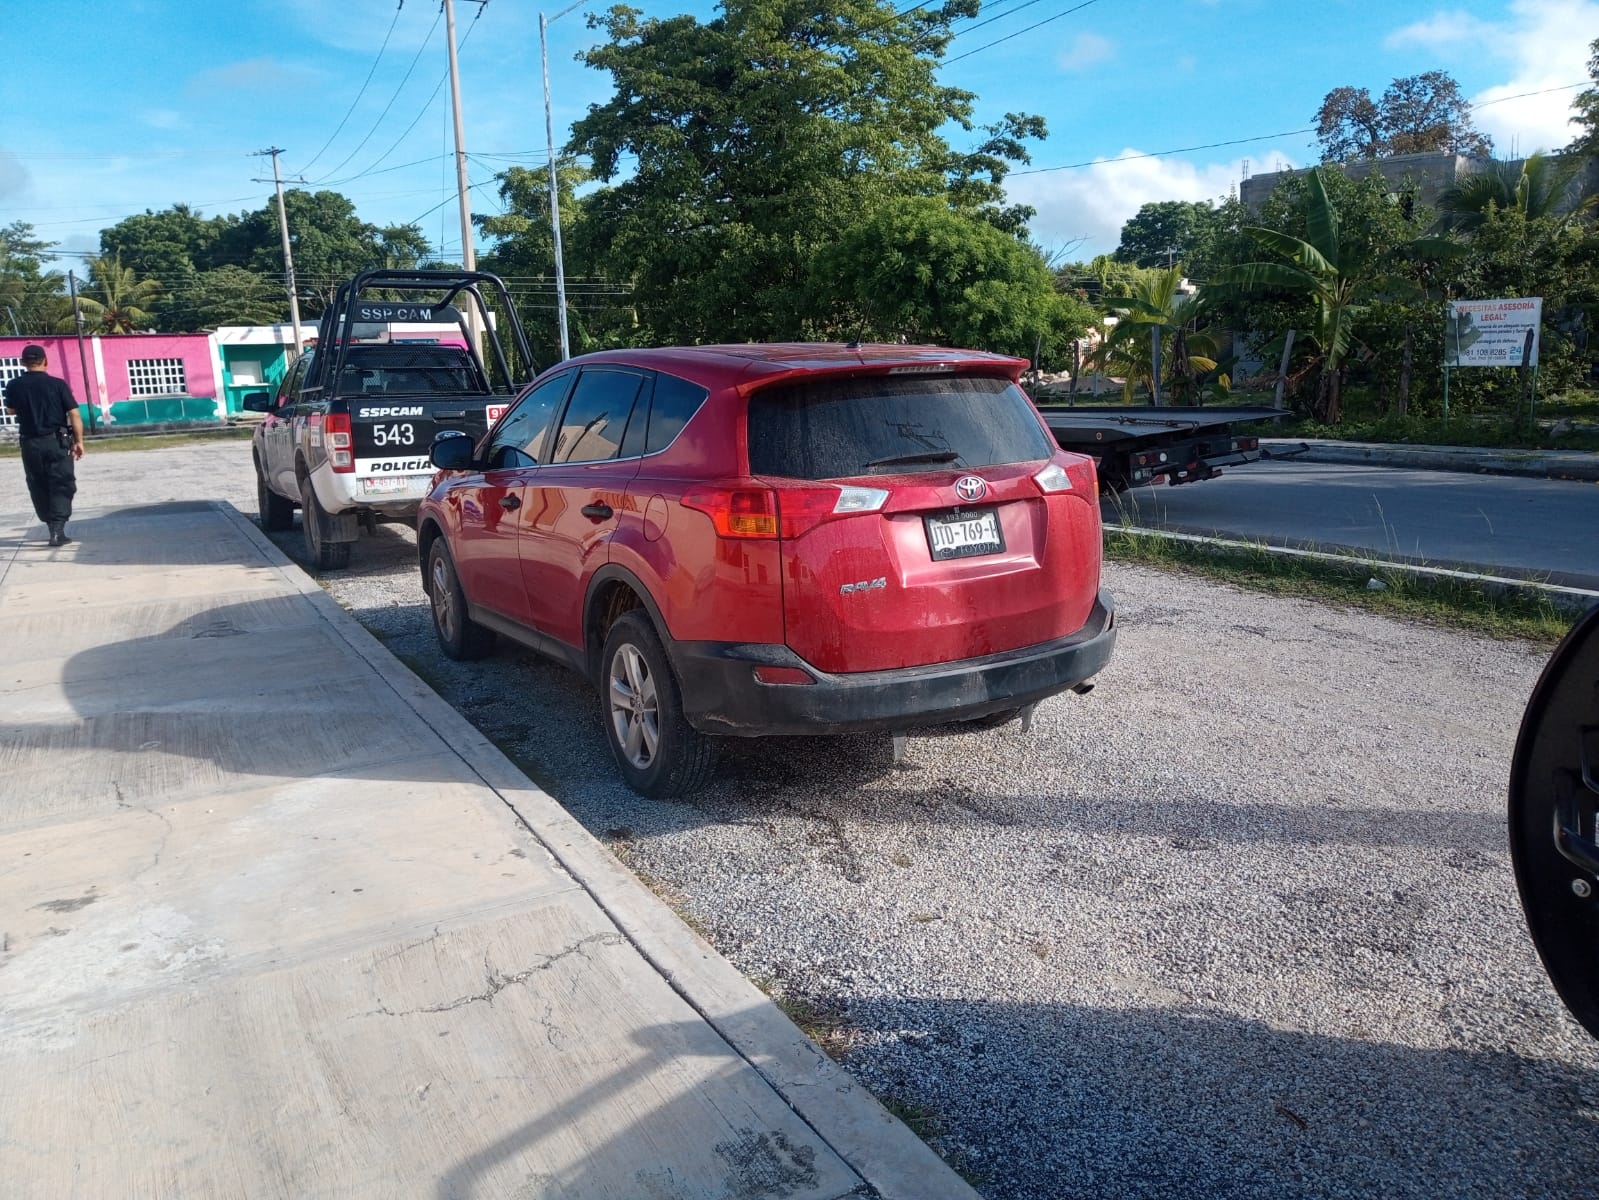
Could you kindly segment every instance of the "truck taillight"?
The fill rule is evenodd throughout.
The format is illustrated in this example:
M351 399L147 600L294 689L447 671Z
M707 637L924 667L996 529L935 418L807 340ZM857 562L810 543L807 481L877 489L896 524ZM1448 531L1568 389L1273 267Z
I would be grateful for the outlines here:
M332 469L340 473L352 473L355 469L350 415L346 413L330 413L325 416L323 423L324 446Z

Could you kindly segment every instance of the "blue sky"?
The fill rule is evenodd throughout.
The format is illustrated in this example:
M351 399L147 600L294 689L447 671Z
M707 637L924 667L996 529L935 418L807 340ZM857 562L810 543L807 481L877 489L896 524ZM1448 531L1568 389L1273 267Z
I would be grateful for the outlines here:
M348 194L364 219L382 224L417 220L433 243L459 254L443 23L438 0L52 0L27 6L25 45L9 40L0 80L0 225L23 219L67 251L94 250L100 229L131 213L185 202L210 215L259 207L270 195L270 161L249 155L272 144L285 147L284 172ZM1599 0L1454 0L1391 5L1373 0L1095 0L1068 14L1081 0L986 0L980 27L955 38L941 80L976 93L979 123L1018 110L1046 116L1051 136L1034 150L1034 172L1012 176L1011 199L1035 205L1034 237L1047 248L1083 257L1114 248L1121 223L1148 200L1224 197L1244 173L1315 161L1312 117L1328 89L1349 83L1379 93L1391 78L1441 67L1456 76L1502 155L1565 144L1573 85L1586 79L1587 45L1599 35ZM476 211L498 211L492 176L507 163L541 164L545 144L536 6L528 0L456 0L466 139ZM573 57L597 39L582 19L596 4L578 9L550 26L551 81L557 142L589 105L608 97L608 79L578 66ZM710 4L634 0L648 15L711 14ZM19 18L23 0L0 0L0 10ZM977 137L951 130L952 143L970 147Z

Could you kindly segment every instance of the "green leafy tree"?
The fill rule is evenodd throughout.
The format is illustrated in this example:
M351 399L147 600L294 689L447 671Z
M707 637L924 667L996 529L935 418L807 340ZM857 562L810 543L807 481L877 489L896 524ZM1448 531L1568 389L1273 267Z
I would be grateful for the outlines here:
M225 325L258 325L273 324L288 319L288 306L284 288L281 283L258 273L229 264L195 275L190 291L181 300L189 329L213 329Z
M1309 303L1308 319L1299 327L1321 355L1320 386L1314 412L1322 421L1337 423L1341 415L1341 384L1344 361L1354 344L1356 323L1365 311L1375 285L1384 273L1382 255L1388 248L1375 246L1372 239L1354 236L1329 194L1322 168L1307 173L1301 205L1303 236L1264 226L1248 226L1243 232L1259 246L1276 255L1276 259L1237 263L1218 272L1211 285L1221 297L1275 292L1301 298Z
M1153 268L1143 268L1109 255L1100 255L1087 262L1067 263L1056 271L1056 289L1102 304L1117 298L1132 296L1137 288L1152 272Z
M553 237L550 215L547 169L516 166L498 175L502 214L474 215L473 222L492 245L479 259L479 266L506 279L538 362L550 362L559 356ZM573 353L631 342L637 325L627 288L607 279L597 261L605 258L603 246L594 245L588 234L588 203L575 197L576 189L589 179L587 171L572 158L563 156L557 162L569 339Z
M970 154L955 153L939 133L949 125L971 129L972 94L937 84L935 73L955 17L975 13L975 0L952 0L942 8L898 7L887 0L826 0L804 7L781 0L725 0L716 19L703 23L689 16L649 18L623 5L590 20L607 38L583 60L614 80L614 95L575 124L570 151L590 157L596 178L609 182L629 155L630 178L589 195L585 204L586 243L613 278L630 280L641 332L661 340L689 342L812 336L832 328L831 296L817 293L811 263L846 230L889 201L910 196L950 196L960 209L1018 233L1023 212L998 206L998 186L1024 140L1044 132L1039 120L1012 113Z
M1327 93L1316 115L1317 136L1323 147L1322 162L1335 162L1428 152L1446 151L1484 157L1492 153L1492 141L1473 126L1470 107L1455 80L1446 72L1437 70L1393 80L1378 101L1373 99L1367 89L1344 86Z
M360 219L351 200L337 192L290 189L283 193L297 280L302 292L302 310L307 317L316 317L331 300L338 286L360 270L392 265L403 267L415 265L428 254L429 245L417 226L398 226L382 229ZM276 200L253 212L246 213L222 233L217 245L218 265L239 264L261 275L282 279L283 266Z
M56 244L36 237L32 225L19 221L0 228L0 332L25 335L45 332L53 329L59 317L66 289L65 279L60 273L44 269L48 254Z
M887 202L848 230L816 259L814 286L818 295L834 295L835 333L864 340L937 343L1055 361L1095 318L1089 306L1056 291L1051 273L1041 254L982 218L954 210L942 198L906 197Z
M1599 153L1599 39L1595 39L1590 45L1590 57L1588 63L1588 73L1593 85L1579 93L1573 104L1573 120L1581 127L1579 132L1569 147L1570 151L1583 157L1591 157Z
M1226 202L1220 207L1206 201L1164 201L1147 203L1124 224L1115 258L1145 268L1163 268L1181 265L1190 276L1204 278L1214 266L1217 237L1229 222L1239 222L1241 215L1236 201Z

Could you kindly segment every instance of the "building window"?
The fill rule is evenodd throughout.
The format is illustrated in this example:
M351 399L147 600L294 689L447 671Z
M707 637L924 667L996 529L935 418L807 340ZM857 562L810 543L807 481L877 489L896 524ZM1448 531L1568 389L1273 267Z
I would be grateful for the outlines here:
M6 357L0 356L0 390L13 379L23 374L25 369L22 364L20 357ZM0 404L0 427L7 427L16 425L16 418L9 410Z
M144 397L186 395L187 391L183 360L179 358L163 358L159 359L135 359L128 362L130 397Z
M229 367L231 381L234 386L247 385L262 385L266 382L264 364L260 359L240 358L232 361Z

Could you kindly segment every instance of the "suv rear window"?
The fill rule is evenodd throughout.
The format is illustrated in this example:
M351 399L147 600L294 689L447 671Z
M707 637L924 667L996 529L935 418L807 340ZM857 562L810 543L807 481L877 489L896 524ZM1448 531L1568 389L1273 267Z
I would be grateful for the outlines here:
M1048 459L1055 449L1024 393L1006 378L944 376L897 376L824 379L774 386L751 395L748 410L748 446L752 474L814 480L972 468Z

